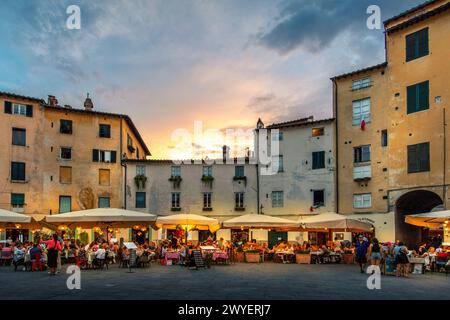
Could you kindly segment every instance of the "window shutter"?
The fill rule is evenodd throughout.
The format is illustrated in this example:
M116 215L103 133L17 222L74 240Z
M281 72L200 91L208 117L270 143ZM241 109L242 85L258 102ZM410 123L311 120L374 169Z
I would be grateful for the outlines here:
M416 86L414 85L407 87L407 114L412 113L417 111L416 107L417 105Z
M420 110L424 110L429 109L429 81L425 81L425 82L418 84L419 105L418 108Z
M26 108L26 116L29 117L33 117L33 106L31 105L27 105Z
M116 151L111 151L111 163L116 163Z
M406 60L407 62L413 60L415 56L415 35L413 34L411 35L406 36Z
M420 171L430 171L429 152L429 143L424 143L420 145L420 155L419 153L420 159Z
M429 54L429 30L427 27L419 32L419 49L418 47L419 52L419 56L424 56Z
M93 149L93 162L98 162L99 160L99 150L97 149Z
M407 147L408 157L407 162L408 160L408 173L413 173L418 171L417 162L417 156L418 158L417 149L417 145L412 145Z
M4 104L4 112L8 114L12 114L12 103L9 101L5 101Z

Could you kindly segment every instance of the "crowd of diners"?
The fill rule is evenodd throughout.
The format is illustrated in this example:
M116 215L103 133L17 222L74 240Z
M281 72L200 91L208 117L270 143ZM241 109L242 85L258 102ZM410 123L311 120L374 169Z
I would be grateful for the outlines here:
M158 242L147 241L141 244L135 243L136 247L133 251L134 258L131 250L126 247L122 239L118 241L99 239L88 244L82 243L78 240L64 240L55 233L50 240L37 240L33 242L11 242L0 243L1 258L0 263L13 265L16 270L40 270L47 269L52 275L60 272L62 263L72 263L87 269L107 266L114 263L127 267L133 257L137 266L144 266L154 260L163 261L167 253L175 252L179 254L178 263L186 265L194 250L201 250L201 246L213 247L215 251L227 253L231 258L239 251L258 251L268 258L264 259L276 261L277 254L284 254L291 255L294 260L296 253L313 253L318 256L317 263L324 263L323 257L332 254L353 254L362 272L367 264L380 266L382 272L386 273L386 264L394 261L396 276L407 276L411 269L409 258L422 258L426 270L437 270L449 268L450 247L432 241L422 244L416 249L410 250L400 240L395 243L389 242L380 242L375 238L369 240L362 235L358 236L355 242L341 241L336 238L325 245L319 245L306 241L301 243L283 241L270 248L266 242L248 241L227 241L222 238L215 240L211 237L201 242L186 241L176 237Z

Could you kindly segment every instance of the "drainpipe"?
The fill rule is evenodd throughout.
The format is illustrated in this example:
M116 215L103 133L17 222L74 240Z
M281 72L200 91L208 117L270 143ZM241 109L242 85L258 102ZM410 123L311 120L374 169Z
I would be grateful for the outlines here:
M334 145L336 158L335 161L335 202L336 212L338 213L340 212L339 207L339 173L338 175L339 167L339 155L338 122L338 111L337 113L338 105L338 86L335 78L334 80L333 78L334 102L334 110L335 126L335 147Z
M256 153L255 157L256 161L256 172L257 188L256 186L257 192L257 214L260 214L260 186L259 167L259 129L257 129L255 130L256 134Z
M446 192L447 194L446 179L446 124L446 111L444 106L443 111L443 131L444 135L443 136L444 140L443 141L443 186L444 184L443 191L443 200L444 210L448 209L447 208L447 197Z
M123 118L121 115L120 120L120 144L119 148L120 152L120 159L121 165L124 169L124 173L123 174L124 178L123 185L123 208L126 209L127 209L127 203L126 205L127 199L126 200L127 192L126 194L127 176L127 166L125 162L124 164L123 157L123 135L122 131L123 129Z

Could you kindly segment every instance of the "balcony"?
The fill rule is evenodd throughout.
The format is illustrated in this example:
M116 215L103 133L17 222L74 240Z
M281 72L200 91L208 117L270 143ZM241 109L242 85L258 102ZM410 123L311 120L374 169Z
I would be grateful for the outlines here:
M371 172L371 166L369 165L365 165L367 166L362 166L354 167L353 172L353 177L354 181L359 182L363 181L367 181L371 180L372 175Z

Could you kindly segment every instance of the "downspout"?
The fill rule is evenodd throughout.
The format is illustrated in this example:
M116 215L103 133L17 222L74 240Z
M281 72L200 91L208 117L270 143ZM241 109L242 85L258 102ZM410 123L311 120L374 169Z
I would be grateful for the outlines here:
M446 111L444 106L443 111L443 132L444 134L443 139L444 137L443 146L443 187L443 200L444 210L448 209L447 208L447 197L446 192L447 194L446 179Z
M257 192L257 214L260 214L260 187L259 168L259 129L257 129L255 130L256 134L256 146L257 148L255 157L256 159L256 172L257 188L256 186Z
M127 205L126 204L127 200L126 199L126 195L127 173L127 165L124 163L123 158L123 131L122 133L123 127L123 118L121 115L120 120L120 144L119 148L120 152L120 157L121 165L124 169L124 174L123 172L124 177L123 186L123 208L126 209L127 209Z
M338 114L337 110L338 106L338 86L336 80L337 79L333 79L334 101L334 109L333 107L335 122L335 147L334 145L336 158L335 175L335 196L336 212L340 214L339 205L339 146L339 141L338 136L339 138L338 129Z

